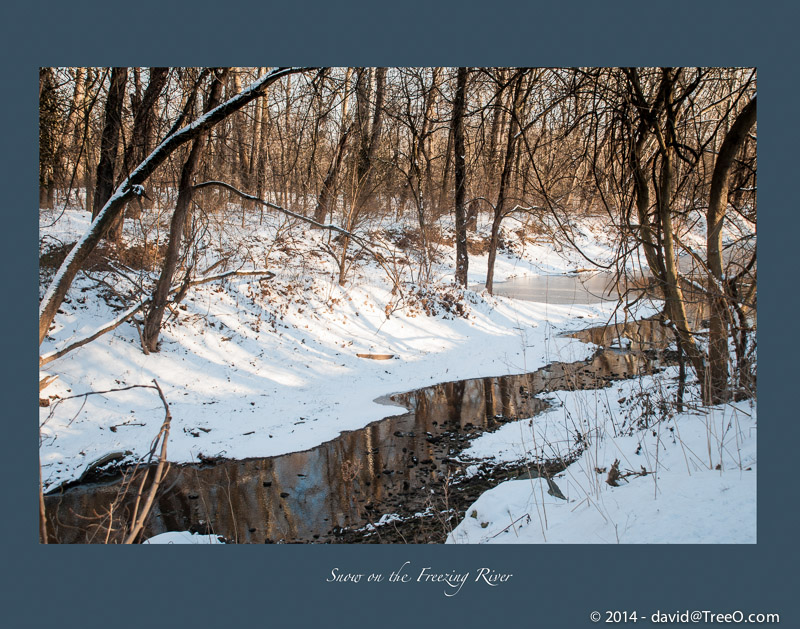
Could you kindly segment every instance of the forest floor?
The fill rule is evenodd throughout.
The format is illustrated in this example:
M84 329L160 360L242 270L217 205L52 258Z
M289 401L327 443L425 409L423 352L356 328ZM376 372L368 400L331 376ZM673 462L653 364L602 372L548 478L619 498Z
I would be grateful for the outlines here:
M143 354L136 326L128 323L43 367L58 379L40 393L40 455L45 492L77 478L96 461L115 452L134 462L147 454L165 416L157 391L141 387L159 381L173 416L168 448L169 461L188 462L211 458L265 457L307 449L390 414L377 398L445 381L529 372L555 361L583 361L597 348L563 334L631 316L647 316L659 310L658 302L626 314L615 302L554 304L516 300L453 287L455 252L452 231L437 231L430 282L419 281L420 264L404 246L415 232L391 225L375 226L367 233L370 241L395 252L394 280L362 250L341 288L331 250L340 249L329 234L267 216L239 214L227 221L208 218L205 243L196 253L202 270L226 258L211 274L234 268L271 270L275 277L239 276L194 287L172 313L162 333L159 353ZM498 460L524 460L529 444L559 444L580 423L591 438L590 448L555 481L568 501L553 498L541 480L511 480L482 495L448 541L458 542L755 542L756 412L754 401L701 411L689 387L687 412L659 410L658 405L677 376L670 368L658 375L618 383L596 392L556 392L552 409L532 420L514 422L475 440L469 455ZM159 225L127 220L125 243L114 257L99 252L74 284L41 348L41 354L62 348L118 316L125 300L140 299L142 286L151 286ZM549 236L509 223L495 269L495 282L526 275L561 275L598 269L586 257ZM87 213L71 209L60 215L40 215L41 292L54 265L90 223ZM603 265L613 259L614 247L601 220L590 220L574 225L573 238L589 259ZM485 223L471 246L469 284L486 280ZM357 354L392 354L391 360L366 360ZM605 481L619 459L616 486Z

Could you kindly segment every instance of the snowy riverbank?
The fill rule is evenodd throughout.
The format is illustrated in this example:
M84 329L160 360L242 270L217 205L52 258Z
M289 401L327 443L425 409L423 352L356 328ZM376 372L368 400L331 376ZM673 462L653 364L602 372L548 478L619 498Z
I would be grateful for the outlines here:
M465 454L473 457L507 461L561 458L578 445L584 449L581 456L553 479L562 496L556 497L546 479L532 478L504 482L481 496L467 511L467 516L448 538L448 543L756 543L757 416L754 400L705 409L689 404L689 409L678 413L667 402L674 398L677 367L657 376L619 382L598 391L556 392L553 396L554 407L532 420L516 422L477 439Z

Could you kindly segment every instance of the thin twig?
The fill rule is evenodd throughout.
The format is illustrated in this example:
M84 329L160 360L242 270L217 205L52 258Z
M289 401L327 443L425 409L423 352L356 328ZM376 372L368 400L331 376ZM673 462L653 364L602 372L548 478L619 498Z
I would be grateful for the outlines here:
M165 420L154 442L154 446L161 437L161 451L159 456L159 460L147 498L141 513L135 520L131 531L123 543L127 544L132 544L139 535L143 528L146 520L150 513L155 496L168 468L166 461L168 436L169 436L170 424L172 418L167 401L156 379L152 380L159 394L165 409ZM141 497L144 483L143 479L137 498L137 511L138 509L138 502Z
M518 522L526 517L530 517L528 513L526 513L521 516L515 520L514 520L507 526L490 537L486 538L487 540L492 539L503 533L507 531Z
M40 543L45 544L49 543L48 542L46 520L46 516L41 469L41 460L40 458L39 471L39 505L40 527Z

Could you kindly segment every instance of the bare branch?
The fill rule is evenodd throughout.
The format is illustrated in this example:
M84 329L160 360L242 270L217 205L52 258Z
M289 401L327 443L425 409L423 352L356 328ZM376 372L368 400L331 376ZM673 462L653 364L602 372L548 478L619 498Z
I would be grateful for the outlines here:
M159 438L161 439L161 449L158 463L148 495L141 513L137 518L138 508L147 474L143 478L137 496L132 529L123 543L132 544L140 534L149 515L156 495L168 468L166 461L167 449L167 444L172 416L166 399L156 379L152 380L158 392L165 409L165 420L154 442L154 450Z
M357 243L373 257L384 270L395 286L402 293L399 283L387 267L386 257L374 250L370 244L359 236L348 230L332 224L322 224L317 221L250 194L241 191L226 182L211 180L194 185L195 190L213 186L224 188L245 199L278 211L286 215L312 225L320 229L337 232L351 239Z
M149 296L127 310L111 322L103 325L90 335L79 340L59 350L52 351L40 356L39 363L40 367L62 357L68 353L95 340L105 334L112 331L130 319L152 301ZM203 277L172 288L170 294L176 293L182 289L236 276L264 276L266 280L273 278L275 274L271 271L264 269L258 269L249 271L235 270L216 275Z

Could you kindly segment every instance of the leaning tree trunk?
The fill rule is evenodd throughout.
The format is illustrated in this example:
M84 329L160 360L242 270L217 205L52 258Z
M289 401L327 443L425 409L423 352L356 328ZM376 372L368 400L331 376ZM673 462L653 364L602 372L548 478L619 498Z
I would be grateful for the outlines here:
M728 369L728 298L723 270L722 249L722 229L728 196L729 177L735 156L756 120L756 96L746 105L726 135L717 158L712 177L709 205L707 212L707 255L709 304L710 308L709 325L709 372L708 376L709 396L712 403L723 403L727 395L729 374Z
M233 97L206 115L186 126L169 133L167 137L120 185L93 221L89 229L73 248L57 272L40 304L39 315L39 344L43 341L55 316L75 277L85 261L103 237L114 220L121 214L130 199L143 196L144 191L142 185L156 169L180 146L202 134L232 113L263 94L263 90L269 85L284 76L306 70L299 68L278 68L267 74L241 93Z
M208 137L208 131L194 139L187 159L182 168L176 207L171 219L170 232L165 258L161 273L151 299L151 305L145 318L142 336L143 349L147 352L157 352L162 321L178 262L186 221L189 211L193 194L192 179L202 151ZM223 83L227 70L214 72L205 114L216 107L221 99Z

